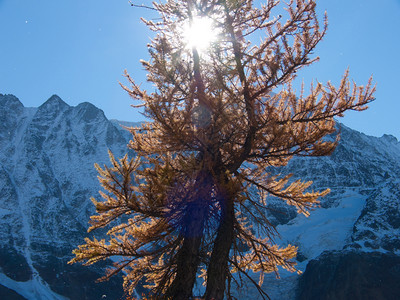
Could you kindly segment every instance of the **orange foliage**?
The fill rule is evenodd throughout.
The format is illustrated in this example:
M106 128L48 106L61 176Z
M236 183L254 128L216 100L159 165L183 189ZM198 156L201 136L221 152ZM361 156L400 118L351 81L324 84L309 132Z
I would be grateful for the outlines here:
M171 1L152 4L161 17L156 21L143 21L157 34L149 46L150 60L141 62L148 73L147 80L155 86L153 93L145 91L127 74L130 86L124 86L125 90L144 107L144 113L151 121L138 128L130 128L132 139L129 146L137 154L137 159L131 160L125 157L118 161L111 155L111 167L98 168L100 182L104 189L101 201L93 199L98 214L92 217L90 230L109 226L108 239L88 239L74 251L76 257L71 261L89 264L114 256L121 258L104 278L124 270L124 289L131 294L136 285L145 280L156 299L189 299L198 271L206 284L205 299L222 299L224 291L230 296L231 283L244 276L252 281L263 297L267 297L261 286L264 273L277 272L279 266L294 272L296 247L291 245L280 248L271 241L276 231L266 216L266 205L270 196L279 198L306 215L329 190L317 192L309 190L311 183L291 179L292 175L286 176L272 176L267 170L272 167L284 167L293 156L314 156L329 155L337 145L338 137L331 139L325 138L335 132L335 117L341 117L346 110L364 110L373 99L374 88L370 80L366 86L350 84L347 70L338 87L317 82L306 95L303 89L298 93L291 87L297 71L317 60L312 53L325 34L327 23L325 18L322 27L315 12L316 0L292 0L286 5L287 19L271 16L280 1L267 1L262 7L255 7L250 0L211 0ZM206 51L200 52L195 48L189 49L185 46L181 29L196 16L212 18L219 37ZM258 284L248 275L249 271L261 273ZM236 271L242 276L232 277Z

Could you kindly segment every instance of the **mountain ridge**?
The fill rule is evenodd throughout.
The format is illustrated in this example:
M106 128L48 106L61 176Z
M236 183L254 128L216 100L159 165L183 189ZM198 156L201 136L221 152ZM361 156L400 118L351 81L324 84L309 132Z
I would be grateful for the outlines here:
M0 236L6 243L0 247L0 296L15 293L29 299L99 299L104 295L116 299L122 296L120 277L109 283L93 284L94 280L103 275L107 263L91 268L65 264L72 257L71 250L84 241L89 218L95 211L89 198L98 196L99 185L93 163L108 164L108 149L119 158L129 151L127 147L130 135L122 126L136 126L140 123L109 120L105 117L104 112L88 102L71 107L55 94L37 108L26 108L15 95L0 95L0 116L3 121L0 126ZM304 277L281 272L282 279L278 281L271 275L266 276L264 287L274 300L292 300L305 293L309 286L299 279L320 276L322 266L311 262L321 260L331 264L338 263L349 253L362 253L363 261L368 261L368 253L378 252L382 255L400 256L400 181L400 142L393 136L371 137L338 123L341 134L340 143L332 155L327 157L293 159L281 172L295 174L296 179L313 180L312 188L316 190L331 188L331 193L321 201L321 207L312 212L309 218L298 216L294 209L273 198L269 198L270 218L282 236L276 240L282 247L289 243L299 246L298 267L305 273ZM242 299L258 299L256 293L248 286L238 292ZM324 286L327 294L331 287Z
M7 115L8 119L0 135L1 154L0 159L2 183L0 209L3 213L0 234L2 238L9 241L2 249L3 256L0 265L1 269L7 262L7 256L14 253L32 272L29 281L8 281L8 288L13 285L19 287L21 296L39 299L36 291L42 291L44 299L63 299L62 293L72 299L85 299L89 290L99 298L109 290L121 295L120 282L99 288L93 281L104 273L104 267L88 269L78 266L67 267L66 263L72 256L71 251L82 241L86 231L88 218L94 211L88 197L96 194L98 187L94 162L107 163L107 152L109 148L118 155L126 151L122 145L127 143L127 138L104 117L104 113L93 106L83 105L76 107L69 106L57 96L53 96L36 109L25 108L17 103L17 98L8 95L0 97L0 115ZM71 277L79 269L83 275L93 278L87 287L74 287L78 297L72 295L68 290L74 281ZM87 119L87 112L100 118ZM12 134L7 133L14 128ZM5 277L0 282L4 284Z

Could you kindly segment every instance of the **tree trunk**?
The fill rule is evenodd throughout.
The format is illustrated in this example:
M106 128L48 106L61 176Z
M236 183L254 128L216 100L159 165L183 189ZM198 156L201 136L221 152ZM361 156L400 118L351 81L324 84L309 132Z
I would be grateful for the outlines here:
M170 287L167 291L166 296L167 299L182 300L187 300L192 296L192 292L196 279L196 275L200 260L199 254L203 233L205 217L205 211L204 207L199 207L199 205L193 205L187 212L186 216L189 222L187 225L183 244L177 255L177 270L175 279Z
M210 178L209 176L199 177L197 184L197 196L195 201L189 203L186 208L181 231L181 234L184 238L183 244L177 255L177 267L176 276L173 282L166 292L166 298L176 300L188 300L192 295L192 291L196 280L196 276L200 261L200 248L204 232L204 228L208 213L208 207L207 202L210 196L211 191Z
M225 286L228 275L228 266L229 252L233 243L234 227L234 203L232 198L225 193L222 193L220 201L221 209L221 216L217 236L215 240L207 274L207 284L205 296L205 300L221 300L224 296Z

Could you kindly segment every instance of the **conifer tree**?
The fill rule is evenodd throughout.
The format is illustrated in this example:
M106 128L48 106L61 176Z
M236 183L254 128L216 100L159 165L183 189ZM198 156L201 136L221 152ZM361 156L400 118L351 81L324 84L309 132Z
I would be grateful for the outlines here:
M280 4L280 0L271 0L258 7L250 0L168 0L152 3L160 18L155 21L143 20L148 27L156 33L148 48L150 59L142 63L148 74L147 79L156 89L151 92L145 91L126 73L130 85L122 87L144 107L144 114L150 121L137 128L129 128L132 136L129 146L135 153L136 159L115 159L110 152L111 166L97 167L102 188L101 200L92 199L98 214L91 217L89 231L105 227L109 228L107 240L88 239L74 251L76 256L72 261L90 264L112 257L120 258L106 275L105 279L121 271L124 277L124 289L131 294L138 283L146 281L152 297L158 299L190 299L197 277L202 277L206 285L204 299L231 299L231 286L245 277L253 283L263 297L269 297L261 287L264 273L277 272L279 266L295 272L296 246L285 245L282 249L271 241L277 231L267 218L267 204L269 197L276 197L297 208L298 212L306 215L329 190L315 192L310 189L311 182L304 182L293 174L284 176L270 174L271 167L284 167L293 156L317 156L330 155L339 141L327 137L335 132L335 117L341 117L346 110L363 110L373 99L374 88L370 80L365 87L349 83L347 70L338 87L317 82L306 95L303 88L297 93L292 85L298 70L316 61L311 55L325 34L327 27L326 17L321 26L315 10L316 0L292 0L284 5L286 10L282 15L272 16ZM213 30L206 35L213 38L206 47L196 43L201 36L191 37L186 28L194 28L198 24L205 29L210 23ZM258 272L260 276L258 283L249 275L249 271Z

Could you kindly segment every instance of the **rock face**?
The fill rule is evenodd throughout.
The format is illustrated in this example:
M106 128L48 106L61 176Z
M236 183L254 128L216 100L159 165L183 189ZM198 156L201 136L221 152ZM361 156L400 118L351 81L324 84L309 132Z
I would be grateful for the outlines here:
M400 291L400 257L392 254L382 253L376 252L368 253L357 251L343 252L338 251L334 252L325 252L316 260L310 261L299 283L299 291L298 300L332 300L336 299L351 300L394 300L399 299Z
M340 289L346 279L352 282L363 271L362 283L386 278L385 268L380 268L379 262L386 266L396 265L400 254L400 143L392 136L385 135L379 138L368 136L338 124L341 137L339 145L331 156L314 158L296 158L290 161L288 166L279 170L282 174L293 173L293 178L313 181L312 189L317 190L331 189L331 193L321 200L320 207L311 212L311 216L307 218L297 214L294 208L286 206L281 200L270 198L268 204L270 208L270 219L277 227L280 237L276 239L277 244L284 246L290 244L298 246L298 269L306 273L300 276L280 270L281 279L277 280L274 275L266 275L263 287L272 300L315 299L400 299L400 290L391 288L390 294L383 290L388 286L376 282L372 291L367 287L347 285L346 293L353 296L346 297L338 291L332 295L334 288ZM262 299L249 283L238 292L238 299ZM317 289L316 283L319 282L318 292L313 293L313 285ZM344 267L353 259L355 264ZM325 274L331 271L335 269L335 274ZM370 298L361 293L371 293ZM254 276L255 282L259 278Z
M26 108L14 95L0 95L0 237L3 242L0 246L0 299L110 299L122 298L121 279L117 278L105 283L93 283L103 275L106 262L101 266L86 267L65 264L72 257L71 251L84 241L89 218L95 211L89 197L98 195L99 185L93 163L108 164L108 148L118 157L126 153L130 135L119 126L118 122L107 120L103 112L87 102L73 108L54 95L38 108ZM298 268L305 272L302 276L280 272L282 279L276 280L273 275L266 275L263 286L273 300L316 299L400 299L397 282L399 273L398 260L400 251L400 144L394 137L385 135L381 138L371 137L339 125L342 140L332 156L317 158L295 158L279 172L294 173L293 179L313 180L313 190L331 189L331 193L321 201L321 207L312 212L309 219L297 214L294 209L285 205L282 201L272 198L268 202L271 209L270 218L281 235L276 242L282 246L293 244L299 246ZM256 291L249 284L238 292L238 299L259 299ZM389 285L378 281L393 283L389 291L384 290Z
M390 282L398 286L398 276L400 252L400 143L392 136L385 135L380 138L370 137L339 124L341 135L340 143L332 155L328 157L312 158L296 158L291 161L282 173L294 173L296 178L313 181L313 190L331 189L331 193L321 200L321 207L312 212L309 218L294 214L286 216L283 223L277 217L275 221L281 239L277 242L282 245L293 244L298 246L298 268L306 273L299 277L282 272L281 284L276 284L273 278L264 283L265 291L269 291L274 299L400 299L400 289L391 287ZM272 219L280 212L291 211L274 198L271 202L274 207ZM279 286L289 286L292 291L282 290ZM380 282L385 280L388 284Z
M329 218L331 222L339 217L351 212L355 220L351 222L351 230L347 234L347 239L343 246L371 251L379 249L400 254L399 236L400 216L400 144L394 137L385 135L380 138L370 137L340 125L341 139L340 143L332 155L328 157L292 159L285 172L293 172L297 178L314 181L312 188L316 190L331 188L331 193L321 200L321 208L312 213L309 223L322 214L326 214L326 220L321 220L324 225ZM293 223L299 223L302 217L298 216L285 225Z
M121 287L121 280L117 278L107 283L93 283L104 273L101 267L88 268L77 265L70 266L65 263L72 258L71 250L82 242L86 233L88 218L94 212L89 196L96 196L99 188L93 163L97 162L101 164L108 162L108 148L118 156L127 151L126 146L129 136L112 123L106 119L103 112L89 103L83 103L75 107L70 106L54 95L38 108L25 108L17 98L11 95L0 95L0 190L0 236L3 242L0 247L0 284L4 287L0 289L0 299L13 299L15 291L24 299L99 299L104 295L112 295L111 299L118 299L122 296Z

